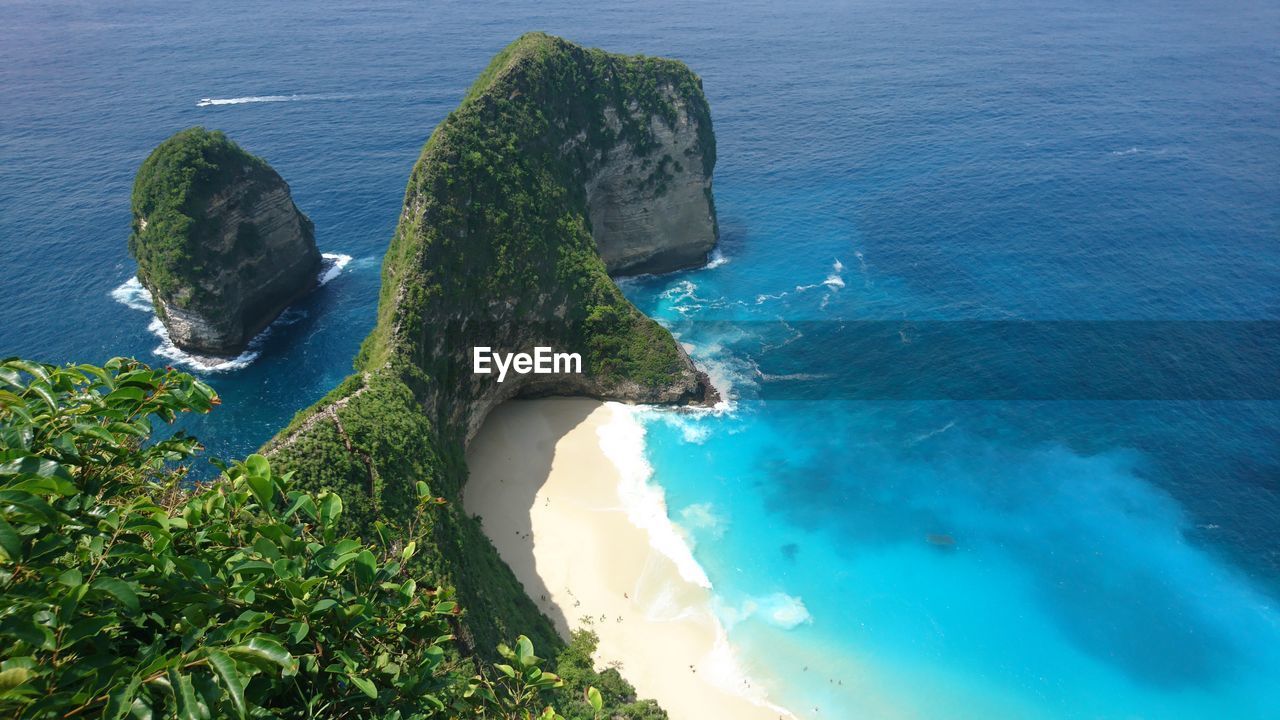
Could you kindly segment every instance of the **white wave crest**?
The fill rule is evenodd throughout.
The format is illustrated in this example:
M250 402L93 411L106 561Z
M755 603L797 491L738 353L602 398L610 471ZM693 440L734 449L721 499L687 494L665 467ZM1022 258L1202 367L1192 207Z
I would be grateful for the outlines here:
M292 95L273 95L251 96L228 98L202 98L196 102L196 107L203 107L260 103L335 100L350 99L349 95L290 94Z
M687 280L681 280L671 286L660 294L660 297L667 299L675 303L688 299L695 298L695 294L698 287L694 282Z
M144 312L150 312L154 309L151 295L136 276L128 279L125 283L111 291L112 298L132 309Z
M322 253L322 265L318 280L318 285L323 286L341 274L342 270L353 260L352 256L343 254L333 253Z
M696 412L686 409L675 412L658 411L648 412L641 412L640 416L646 420L655 419L679 431L684 442L692 444L703 444L711 435L711 426L706 420L708 414L704 412Z
M710 254L708 262L705 267L705 269L713 269L728 263L730 260L724 254L718 246Z
M672 560L684 580L704 588L711 588L711 583L704 570L696 560L686 540L668 517L664 491L661 487L651 482L653 471L644 456L645 428L638 420L633 409L621 403L610 402L611 420L597 429L601 449L618 470L620 478L618 492L629 520L648 534L650 546Z
M832 273L824 280L822 284L834 289L845 288L845 283L842 277L845 266L838 258L834 260L832 268Z
M206 356L181 350L173 343L162 321L154 315L153 298L150 293L141 283L135 275L110 292L113 299L136 311L153 313L148 329L162 341L152 352L170 361L175 365L201 372L216 373L238 370L248 366L261 355L261 347L274 328L293 324L308 316L304 311L287 309L249 342L245 350L235 357ZM322 265L317 278L318 286L323 286L339 275L352 259L349 255L334 253L322 253Z
M169 360L172 364L201 372L218 373L238 370L248 366L260 356L260 345L270 332L271 326L254 337L244 352L232 358L199 355L185 351L174 345L162 321L157 317L153 317L147 329L160 338L162 343L153 349L153 353Z

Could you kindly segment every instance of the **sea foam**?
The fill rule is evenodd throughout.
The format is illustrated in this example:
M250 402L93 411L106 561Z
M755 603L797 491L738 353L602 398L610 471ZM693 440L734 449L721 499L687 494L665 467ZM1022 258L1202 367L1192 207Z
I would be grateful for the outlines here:
M630 522L648 534L650 546L672 561L685 581L710 590L712 585L704 570L694 557L686 535L668 518L664 489L652 481L653 470L644 456L646 429L640 420L642 413L658 411L609 402L612 418L597 429L600 447L619 472L618 492ZM779 717L795 720L791 712L769 701L766 688L754 681L741 662L723 624L711 606L684 606L670 588L658 588L647 605L646 618L673 621L707 612L715 626L716 639L713 647L701 664L712 683L723 690L778 713ZM800 599L779 592L755 602L753 612L760 612L771 624L789 628L810 620ZM695 524L709 522L723 531L722 521L709 506L687 508L681 517Z
M147 329L161 340L160 344L153 349L153 353L168 360L175 365L206 373L220 373L243 369L256 360L261 354L261 348L274 329L293 324L308 317L304 311L287 309L249 342L244 351L234 357L206 356L182 350L173 343L162 321L155 316L152 296L135 275L110 292L112 298L131 309L154 314ZM352 260L350 255L334 253L322 253L322 264L317 280L318 286L323 286L337 277Z
M668 517L664 491L661 487L651 481L653 472L644 455L646 429L639 421L633 409L621 403L610 402L611 419L597 429L601 449L617 469L620 477L618 492L628 518L633 524L647 533L652 547L673 562L684 580L704 588L711 588L711 584L704 570L694 557L686 539Z

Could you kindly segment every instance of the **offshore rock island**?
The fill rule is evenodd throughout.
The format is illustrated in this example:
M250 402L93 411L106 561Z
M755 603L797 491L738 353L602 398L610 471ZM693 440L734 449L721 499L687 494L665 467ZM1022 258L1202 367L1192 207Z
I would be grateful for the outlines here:
M195 127L177 133L158 146L143 163L137 175L132 195L133 229L128 246L138 265L138 278L151 295L156 312L177 348L205 355L230 356L242 351L252 338L275 319L284 308L314 287L321 262L312 223L293 203L288 185L266 162L244 151L221 132Z
M265 452L306 490L336 489L345 499L350 530L368 536L377 521L394 531L411 521L415 481L425 481L446 503L433 518L433 552L420 553L432 584L455 589L465 613L458 629L465 652L489 656L500 642L523 632L541 649L564 644L459 501L468 474L463 450L493 407L513 397L564 395L673 405L715 402L715 390L668 331L638 311L621 293L608 273L673 269L704 261L717 236L710 182L715 152L709 110L697 76L677 61L588 50L552 36L525 34L495 57L459 105L433 132L411 174L399 223L385 259L377 325L362 347L352 375L267 444ZM471 372L473 346L508 354L543 346L582 354L582 374L508 376L505 382Z

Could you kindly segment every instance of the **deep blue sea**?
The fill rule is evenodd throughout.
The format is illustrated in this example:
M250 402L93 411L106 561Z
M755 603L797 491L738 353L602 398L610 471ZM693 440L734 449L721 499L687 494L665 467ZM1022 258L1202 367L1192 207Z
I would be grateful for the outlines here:
M524 30L541 29L612 50L679 57L703 76L719 139L716 193L723 239L716 267L623 283L630 298L674 329L734 397L732 411L706 416L647 414L649 462L716 589L719 612L747 668L802 718L1280 718L1280 410L1277 357L1265 351L1244 365L1259 381L1238 392L1198 392L1195 377L1216 377L1212 362L1129 394L1122 389L1169 352L1150 338L1242 330L1274 339L1280 304L1280 8L1274 2L1181 0L761 2L620 2L119 3L0 2L0 355L97 362L119 354L165 363L148 317L112 295L135 274L126 250L132 177L152 146L195 123L222 130L277 168L316 227L320 249L354 259L268 336L256 362L209 377L225 404L189 426L220 457L247 454L341 379L374 320L381 259L397 218L408 173L423 143L493 54ZM1135 361L1118 392L1082 392L1102 371L1073 357L1070 333L1044 352L1065 358L1049 392L992 392L991 375L930 385L928 368L949 363L917 321L974 329L977 339L1085 320L1079 345L1122 345ZM910 361L877 361L847 343L849 327L884 328L899 322ZM977 368L1008 362L1003 342L968 342L959 358Z

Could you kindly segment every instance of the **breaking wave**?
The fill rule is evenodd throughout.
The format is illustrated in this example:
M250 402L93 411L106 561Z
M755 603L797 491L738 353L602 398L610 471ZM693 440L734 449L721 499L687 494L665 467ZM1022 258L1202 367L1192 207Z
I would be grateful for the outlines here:
M152 296L135 275L110 292L111 298L133 310L153 314L147 329L162 341L153 350L154 354L169 360L173 365L204 373L220 373L243 369L256 360L261 354L261 348L274 329L296 323L306 318L308 314L303 310L287 309L268 326L254 337L243 352L232 358L203 355L182 350L173 343L162 321L155 316ZM323 253L321 266L317 280L318 286L323 286L337 277L352 260L350 255L334 253Z
M637 419L635 410L621 403L609 402L613 418L597 429L600 448L615 466L619 474L618 492L627 515L632 524L646 532L652 547L673 562L684 581L709 589L712 585L704 570L694 557L686 539L668 516L664 490L652 480L653 470L644 456L646 429Z

